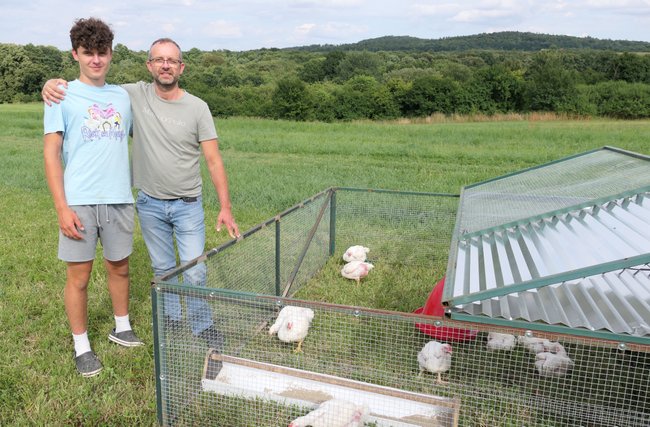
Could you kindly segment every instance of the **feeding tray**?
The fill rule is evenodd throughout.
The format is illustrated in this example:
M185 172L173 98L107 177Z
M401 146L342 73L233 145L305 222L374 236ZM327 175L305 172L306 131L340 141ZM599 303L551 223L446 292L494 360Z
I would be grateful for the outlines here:
M457 398L441 397L391 388L329 375L219 354L213 352L206 356L222 363L221 369L214 379L202 378L202 391L214 392L224 395L249 399L262 399L278 402L282 404L299 406L309 410L315 409L320 403L332 399L343 399L358 405L366 405L370 411L366 421L378 426L409 427L457 427L460 403Z

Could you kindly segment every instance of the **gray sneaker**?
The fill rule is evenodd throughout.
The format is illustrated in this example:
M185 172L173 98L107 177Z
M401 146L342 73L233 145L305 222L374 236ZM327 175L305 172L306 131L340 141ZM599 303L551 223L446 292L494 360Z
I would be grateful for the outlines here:
M77 370L82 376L87 377L91 377L96 375L100 373L103 368L101 363L93 351L89 351L79 356L75 357L74 358Z
M115 328L108 335L109 340L126 347L131 347L140 346L145 345L135 334L132 330L125 331L118 333L115 332Z

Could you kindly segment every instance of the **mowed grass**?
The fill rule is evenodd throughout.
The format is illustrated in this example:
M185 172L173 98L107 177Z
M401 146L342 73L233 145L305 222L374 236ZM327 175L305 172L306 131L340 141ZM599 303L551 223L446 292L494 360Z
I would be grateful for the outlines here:
M139 229L136 229L134 253L131 258L131 316L135 329L148 345L128 350L109 343L106 336L114 325L103 266L97 261L89 288L89 333L93 347L106 366L99 377L85 379L76 374L72 360L72 342L63 308L64 264L56 259L57 220L44 177L42 155L42 105L1 105L0 110L0 200L0 263L0 425L153 425L157 424L150 291L151 269ZM337 186L431 192L458 193L463 186L607 145L642 153L650 154L650 121L610 121L530 120L402 124L396 123L307 123L233 118L216 121L221 147L229 177L233 210L242 232L328 187ZM225 233L213 231L218 205L213 189L207 185L204 192L208 227L207 249L229 240Z

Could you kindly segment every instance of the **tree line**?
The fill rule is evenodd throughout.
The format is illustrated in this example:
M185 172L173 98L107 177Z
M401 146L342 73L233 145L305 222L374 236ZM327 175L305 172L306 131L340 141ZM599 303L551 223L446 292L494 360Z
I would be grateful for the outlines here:
M384 38L386 50L353 50L324 48L266 49L237 52L224 50L202 51L195 48L182 52L186 68L181 80L182 87L206 101L215 117L244 116L297 120L336 121L340 120L414 118L440 114L479 114L552 112L574 116L601 116L626 119L650 118L650 56L645 52L621 52L612 50L551 48L534 51L518 50L475 49L442 51L422 50L389 50L394 38ZM40 101L40 90L45 80L56 76L71 80L78 76L78 67L70 53L50 46L0 44L0 103ZM114 50L112 64L107 81L117 84L151 79L145 65L148 52L132 50L118 43Z
M464 36L446 37L438 39L424 39L407 36L387 36L364 40L356 43L337 45L317 45L296 47L290 49L313 51L333 50L404 51L423 51L442 52L447 51L490 50L506 51L510 50L523 51L538 51L544 49L585 49L606 50L622 52L650 52L650 42L619 40L599 39L591 37L578 37L562 35L552 35L527 32L505 31L501 32L486 33Z

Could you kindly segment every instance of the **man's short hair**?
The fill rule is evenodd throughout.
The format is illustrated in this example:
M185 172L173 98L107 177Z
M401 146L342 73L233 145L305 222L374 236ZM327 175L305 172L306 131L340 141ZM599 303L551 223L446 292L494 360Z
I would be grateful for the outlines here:
M95 18L83 18L75 21L74 25L70 31L70 38L73 50L77 51L80 46L90 51L96 51L102 53L112 51L112 44L114 36L113 32L107 24L100 20Z
M179 60L183 61L182 60L182 52L180 47L178 43L172 39L168 38L164 37L166 38L160 38L154 41L151 45L149 51L148 58L152 60L151 50L155 45L163 43L169 43L173 44L178 48L179 52Z

